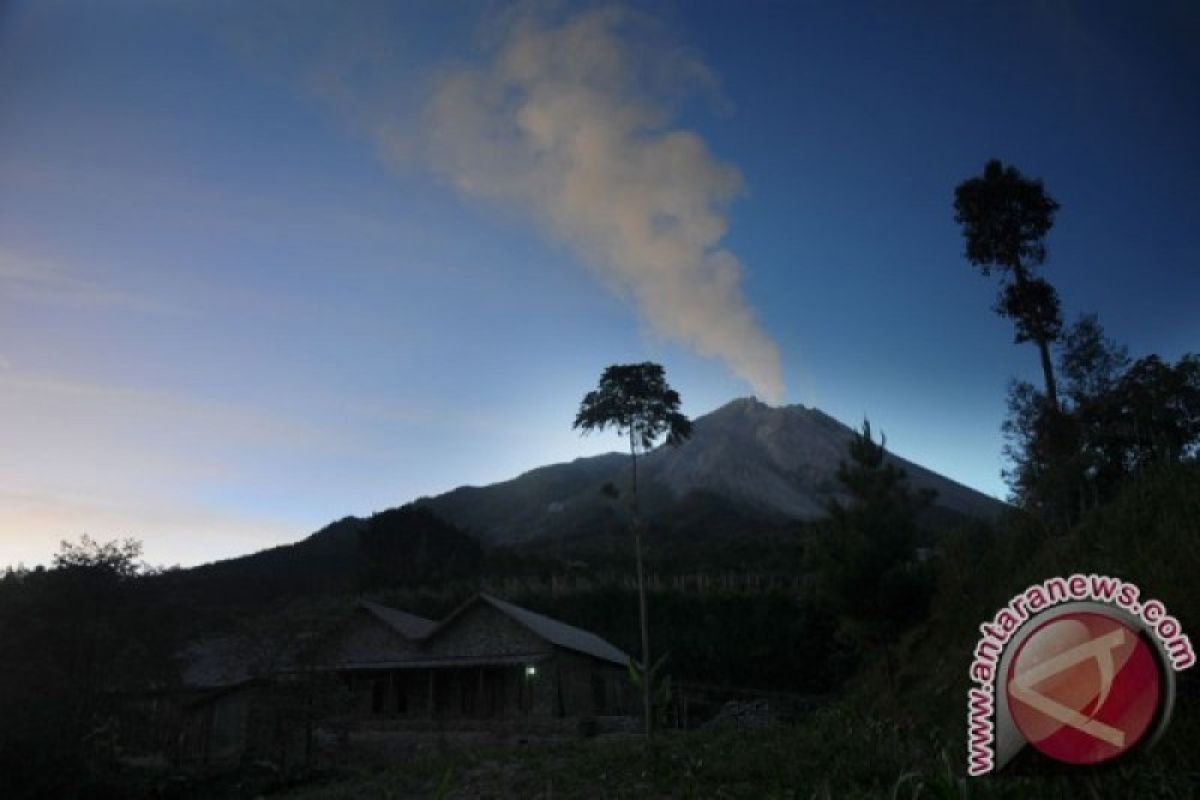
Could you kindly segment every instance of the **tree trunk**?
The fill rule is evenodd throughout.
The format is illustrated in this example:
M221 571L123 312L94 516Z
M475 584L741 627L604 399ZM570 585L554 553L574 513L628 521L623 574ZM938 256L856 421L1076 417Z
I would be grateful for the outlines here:
M651 657L649 640L647 606L641 532L642 527L638 502L637 483L637 463L634 433L631 425L630 432L630 442L632 465L632 505L635 542L642 657L642 687L646 737L649 741L653 736L653 725Z
M639 605L643 667L643 702L645 717L645 728L647 737L652 739L654 730L653 722L652 691L651 657L649 639L646 595L641 537L641 529L640 520L634 519L637 562Z
M1047 399L1056 412L1059 408L1057 389L1049 347L1049 343L1044 337L1036 336L1034 341L1038 348L1045 383ZM1013 269L1014 278L1019 286L1024 287L1027 281L1025 267L1018 262Z
M1059 408L1056 385L1049 348L1049 343L1044 339L1039 337L1036 341L1039 351L1042 369L1046 386L1047 398L1052 408L1057 412Z

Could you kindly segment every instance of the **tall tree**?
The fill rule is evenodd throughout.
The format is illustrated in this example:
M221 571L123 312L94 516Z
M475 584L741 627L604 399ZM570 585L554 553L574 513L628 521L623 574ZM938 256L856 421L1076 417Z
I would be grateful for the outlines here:
M875 443L869 422L865 419L861 430L849 442L850 463L842 462L836 475L853 502L847 505L834 501L829 504L829 534L817 549L831 602L848 634L865 646L881 648L889 683L894 692L894 667L890 645L902 631L924 613L929 593L929 581L915 554L919 537L918 514L930 505L937 493L933 490L911 491L905 471L886 460L886 437Z
M680 397L666 382L663 366L650 362L637 364L612 365L604 369L597 388L585 395L572 427L586 434L612 427L621 435L628 437L632 468L632 512L635 543L642 653L642 686L647 738L653 736L652 690L653 674L648 626L642 541L642 524L638 503L637 464L639 453L646 453L664 434L668 445L678 445L691 436L692 425L689 419L679 411Z
M1187 353L1174 365L1153 354L1132 362L1125 348L1108 339L1095 315L1084 315L1060 336L1058 370L1063 383L1060 407L1050 408L1046 396L1028 382L1013 382L1009 394L1009 415L1003 426L1007 441L1005 452L1013 467L1005 472L1016 502L1026 508L1071 524L1083 513L1115 497L1128 478L1153 465L1169 464L1200 455L1200 357ZM1068 452L1062 447L1064 430L1072 447Z
M1039 351L1047 398L1052 409L1058 407L1058 395L1049 345L1059 337L1062 325L1058 295L1053 286L1035 275L1034 271L1046 258L1045 237L1052 226L1059 204L1046 193L1040 180L1026 178L1015 168L993 159L986 164L982 176L965 180L955 190L955 221L961 225L966 244L965 257L987 276L995 269L1001 272L1002 284L995 311L1014 321L1016 343L1032 341Z

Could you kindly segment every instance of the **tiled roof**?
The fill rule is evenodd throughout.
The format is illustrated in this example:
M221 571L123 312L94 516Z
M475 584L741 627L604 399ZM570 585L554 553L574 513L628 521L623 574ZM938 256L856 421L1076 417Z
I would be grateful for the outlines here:
M544 639L560 647L582 653L603 660L622 665L627 663L628 657L625 653L595 634L496 598L487 594L481 593L478 598L487 603Z
M422 639L431 633L437 626L435 622L403 611L366 600L360 600L360 606L368 611L406 638L411 640Z
M437 622L367 600L361 600L359 606L392 630L409 640L422 643L439 631L452 627L460 614L476 604L485 603L551 644L615 664L625 665L629 659L626 654L597 635L481 592L442 621ZM298 646L295 642L271 652L277 657L264 664L261 642L256 644L242 637L229 636L193 642L182 654L185 662L183 685L194 687L232 686L248 680L256 674L265 674L296 669ZM371 667L408 668L485 664L525 663L542 658L541 654L493 656L480 655L467 658L432 657L419 650L410 660L392 662L381 662Z
M233 685L243 682L251 678L250 661L241 642L233 637L203 639L189 644L181 654L184 663L181 676L182 685L189 688L202 688Z

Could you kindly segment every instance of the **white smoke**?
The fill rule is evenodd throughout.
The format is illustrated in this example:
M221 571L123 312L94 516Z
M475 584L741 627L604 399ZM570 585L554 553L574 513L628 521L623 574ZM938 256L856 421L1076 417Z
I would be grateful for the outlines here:
M703 356L719 358L768 402L781 402L783 387L777 347L758 324L739 287L742 268L737 258L720 244L728 226L727 206L743 188L739 170L715 158L697 133L671 127L678 94L712 79L704 66L660 41L648 21L626 10L607 8L581 13L557 25L535 16L520 17L504 31L488 65L446 73L436 83L427 112L432 164L463 192L522 208L577 251L614 291L630 293L649 326L667 337L687 344Z

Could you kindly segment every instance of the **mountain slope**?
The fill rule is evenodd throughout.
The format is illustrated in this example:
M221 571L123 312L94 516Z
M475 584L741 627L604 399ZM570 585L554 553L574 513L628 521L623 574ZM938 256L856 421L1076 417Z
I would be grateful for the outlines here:
M744 397L695 420L693 437L678 448L662 447L648 454L638 465L644 510L652 518L670 518L694 510L699 496L753 519L811 519L823 516L830 499L843 499L835 471L847 455L847 443L855 432L823 412L798 405L776 408ZM621 454L608 454L533 470L514 479L484 487L461 487L443 495L418 501L450 521L471 531L486 542L507 544L587 532L610 524L616 508L599 490L608 481L619 487L628 486L629 459ZM897 456L889 455L890 460L907 471L912 487L936 490L936 507L963 515L993 517L1004 507L1002 503Z
M820 411L799 406L776 408L741 398L695 420L693 437L678 448L659 448L639 461L639 481L643 513L661 535L654 537L654 548L672 547L677 564L687 561L687 547L732 564L745 548L783 558L778 535L790 520L822 517L830 499L841 499L836 473L854 431ZM616 543L627 524L624 498L614 501L600 490L608 482L623 490L629 483L629 458L625 454L612 453L538 468L510 480L482 487L462 487L438 496L416 501L487 545L531 544L525 554L587 555L628 551ZM166 572L158 579L197 607L212 599L243 608L280 596L306 596L316 592L339 593L360 589L369 559L362 540L370 521L349 516L295 543L191 569ZM939 492L930 522L964 515L994 517L1005 505L897 456L888 456L908 473L912 486ZM418 543L393 555L400 561L420 561L427 547ZM573 547L560 548L569 538Z

